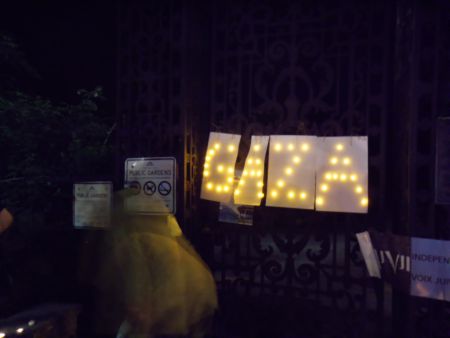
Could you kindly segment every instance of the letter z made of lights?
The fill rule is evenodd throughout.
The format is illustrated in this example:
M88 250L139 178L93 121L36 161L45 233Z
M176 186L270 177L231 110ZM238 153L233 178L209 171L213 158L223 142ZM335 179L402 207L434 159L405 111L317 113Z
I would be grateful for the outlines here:
M314 209L315 183L315 170L316 136L304 136L272 135L270 138L270 144L268 176L268 185L266 201L267 206L307 209Z
M233 183L234 185L235 166L241 135L211 132L209 138L207 150L205 157L203 172L203 177L201 191L201 198L218 202L226 203L230 200L234 190Z

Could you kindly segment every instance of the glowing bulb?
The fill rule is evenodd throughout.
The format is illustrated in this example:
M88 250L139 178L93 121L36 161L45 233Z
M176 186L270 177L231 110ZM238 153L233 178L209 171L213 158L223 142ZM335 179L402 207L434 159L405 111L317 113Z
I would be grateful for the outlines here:
M206 187L208 190L212 190L213 189L213 185L210 181L209 183L207 183Z
M253 165L253 159L252 158L248 158L247 163L251 165L252 163Z
M259 188L263 187L263 183L264 182L261 181L257 182L257 187L261 187Z
M332 157L331 159L330 157L330 162L332 165L336 165L338 162L338 158L334 157Z
M205 170L203 173L204 178L205 177L208 177L210 175L209 171Z
M361 186L357 186L355 189L355 191L357 194L361 194L363 192L363 188Z
M301 162L301 158L297 156L295 156L293 157L293 161L295 164L299 164Z
M28 323L28 326L32 326L36 323L35 322L34 320L30 320Z
M261 164L261 160L260 159L256 159L255 161L256 165L260 165Z
M214 147L216 150L220 149L220 145L221 144L217 143L215 145L214 143Z
M271 193L271 195L274 199L275 198L278 196L278 192L275 190L274 189Z
M295 196L295 192L293 191L289 191L287 195L287 196L289 199L293 199Z
M274 147L275 151L281 151L282 147L280 143L276 143Z
M19 334L23 333L24 329L23 328L19 328L15 331Z
M348 166L348 164L349 166L351 162L350 158L347 157L343 159L343 164Z
M240 190L236 189L234 192L234 195L239 195L240 194Z
M281 188L285 186L285 182L282 180L278 180L277 182L277 186Z
M227 171L229 174L233 174L234 172L234 168L232 167L228 167Z
M0 332L0 338L2 338L6 337L6 334L2 332Z
M234 145L229 145L228 148L228 152L233 152L235 149Z
M223 165L218 165L217 168L218 173L219 172L223 172L224 170L224 169Z
M285 169L285 173L288 175L291 175L293 172L292 168L288 167Z
M206 156L205 158L205 162L206 160L207 162L211 160L211 157L210 156Z
M343 182L347 181L347 175L345 174L341 174L340 176L340 180Z
M328 191L329 188L328 185L324 184L321 185L321 190L324 192Z
M248 173L245 169L242 174L244 176L248 176Z
M256 174L255 170L251 170L250 175L250 176L254 177Z
M361 203L362 206L367 206L369 201L368 202L368 198L362 198L360 203Z
M215 152L214 149L210 149L212 150L209 150L208 154L209 152L209 155L214 156Z
M305 198L306 200L307 194L306 192L305 192L301 192L300 195L300 199L304 200Z
M226 186L226 184L223 188L224 191L227 192L230 190L229 186Z
M289 151L293 151L294 149L294 145L293 144L289 144L287 148Z
M333 176L333 180L338 180L339 176L337 173L334 173Z
M220 185L216 186L216 191L217 193L221 193L222 191L222 187L223 186Z
M327 180L331 180L333 177L331 173L326 173L325 176L326 181Z
M204 166L204 168L209 168L209 163L205 163Z
M316 204L319 205L323 205L324 203L324 199L322 197L318 196L316 199Z
M241 179L238 184L242 186L246 183L245 182L243 179Z
M264 196L265 195L261 192L260 191L257 195L258 198L263 198Z
M228 177L227 180L228 183L233 183L233 177Z
M258 145L256 145L253 147L254 151L258 152L260 149L261 148L260 145L256 144Z
M306 143L303 143L301 147L301 150L305 152L309 151L310 147L310 145Z
M357 181L358 177L356 174L352 174L351 176L350 174L350 180L354 182Z
M344 148L343 144L340 144L340 143L336 145L336 150L338 151L342 151Z
M259 170L256 172L256 176L259 177L263 176L262 175L262 171L260 170Z

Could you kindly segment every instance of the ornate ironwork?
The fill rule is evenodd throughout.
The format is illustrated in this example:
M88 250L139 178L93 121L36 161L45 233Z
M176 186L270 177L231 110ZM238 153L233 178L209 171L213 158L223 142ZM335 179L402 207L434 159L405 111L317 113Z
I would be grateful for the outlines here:
M435 157L435 130L437 116L448 115L444 107L448 107L449 100L448 95L443 93L450 83L450 74L444 64L448 64L450 44L448 30L450 19L448 4L433 2L427 5L419 1L398 1L396 11L396 40L394 90L394 109L399 112L396 122L397 129L393 138L393 144L397 144L398 159L394 167L397 172L398 181L392 188L393 195L397 198L398 211L394 218L397 232L412 236L450 240L448 229L450 210L447 206L435 206L434 201ZM402 325L395 328L398 334L410 337L447 337L450 333L448 323L450 318L448 303L397 295L394 299L394 321L403 321Z
M288 5L267 0L241 2L216 1L197 6L173 0L161 2L125 1L119 8L118 114L119 121L117 171L120 178L125 156L174 155L180 164L181 220L213 270L221 296L220 326L226 336L321 337L372 337L388 335L391 301L395 319L401 319L396 335L413 337L446 336L449 310L446 304L400 296L367 278L354 233L369 228L406 234L449 239L449 208L442 206L436 207L432 200L434 165L434 119L448 104L449 73L448 69L449 46L447 6L434 1L428 7L416 1L295 2ZM255 210L254 226L246 227L217 222L218 204L199 200L200 170L209 130L243 134L238 165L242 167L252 134L369 135L370 213L366 216L260 207ZM405 305L411 308L410 313L397 315ZM251 324L247 330L241 326L246 320Z

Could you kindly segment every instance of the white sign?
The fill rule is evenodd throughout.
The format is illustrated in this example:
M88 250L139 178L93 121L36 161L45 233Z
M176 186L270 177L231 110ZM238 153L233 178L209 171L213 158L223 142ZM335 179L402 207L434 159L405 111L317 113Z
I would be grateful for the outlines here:
M74 198L73 215L73 223L75 228L91 227L108 228L110 224L111 216L112 194L113 187L111 182L81 182L74 184L73 189Z
M359 137L320 137L317 139L316 170L316 199L315 203L317 211L345 212L360 213L367 213L369 201L368 190L368 139L366 135Z
M237 187L234 192L234 200L236 204L257 206L261 205L261 201L264 196L263 192L264 182L265 159L270 136L252 136L251 140L250 149L245 162L244 168Z
M205 159L202 184L200 198L225 203L230 200L233 193L233 188L235 167L241 135L211 132L209 138Z
M450 242L446 241L413 237L411 240L411 295L441 300L450 301Z
M315 185L315 175L316 165L315 158L317 150L316 147L316 136L280 135L270 135L270 144L268 176L268 187L266 201L266 206L306 209L314 209Z
M125 208L128 212L144 214L174 214L176 210L176 161L174 157L154 157L150 158L130 158L125 161L125 188L130 188L136 193L125 200Z

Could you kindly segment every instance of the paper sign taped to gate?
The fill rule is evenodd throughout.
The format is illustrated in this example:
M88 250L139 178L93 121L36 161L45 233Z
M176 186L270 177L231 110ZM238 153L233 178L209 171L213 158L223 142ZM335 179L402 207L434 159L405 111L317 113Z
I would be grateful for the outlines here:
M112 182L80 182L73 185L73 224L75 228L93 227L98 228L107 228L110 226L112 199Z

